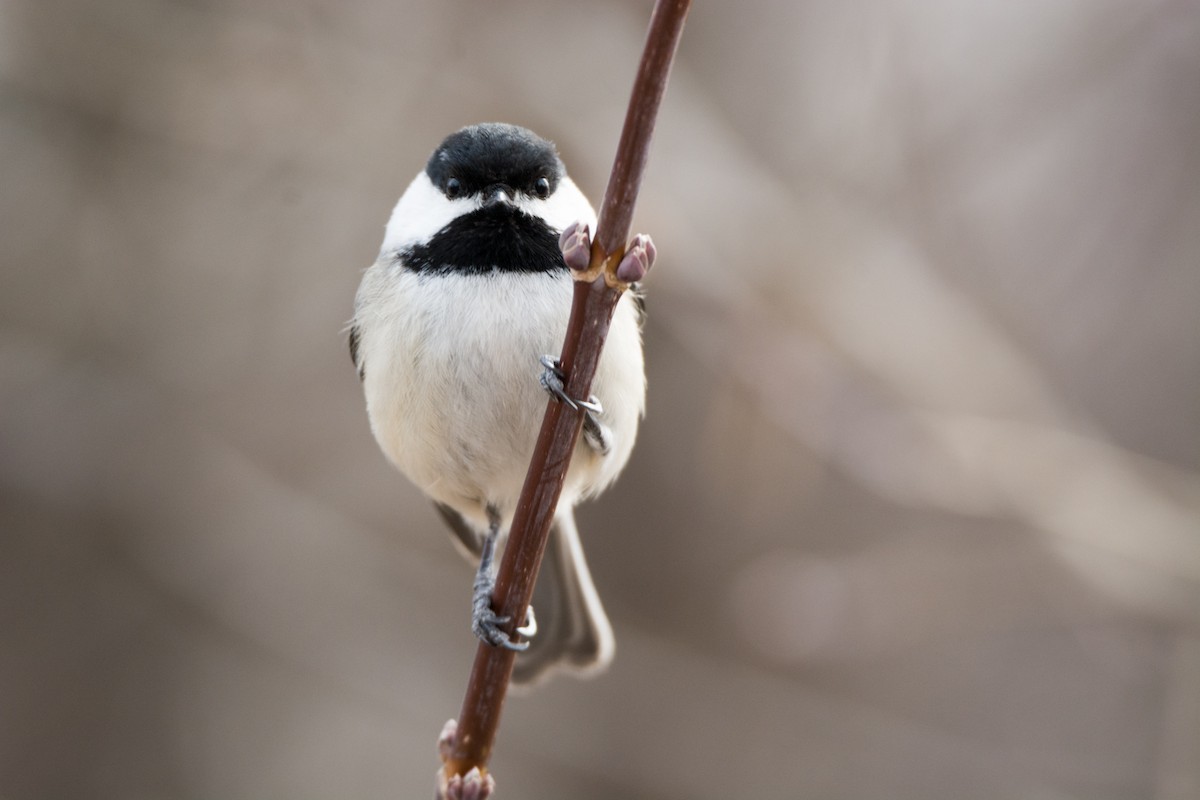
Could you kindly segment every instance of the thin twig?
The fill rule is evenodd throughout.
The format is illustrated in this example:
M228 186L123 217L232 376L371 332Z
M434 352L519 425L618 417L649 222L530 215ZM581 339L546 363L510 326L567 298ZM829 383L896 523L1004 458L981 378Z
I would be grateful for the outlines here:
M566 393L572 397L588 397L612 314L627 285L616 278L616 267L623 256L655 122L690 0L658 0L654 9L610 179L601 208L588 271L577 273L573 303L560 362L566 376ZM498 615L515 621L524 620L567 469L582 426L582 412L560 402L549 401L497 577L492 603ZM480 643L458 721L457 735L444 766L445 776L464 775L475 766L486 771L514 661L513 651Z

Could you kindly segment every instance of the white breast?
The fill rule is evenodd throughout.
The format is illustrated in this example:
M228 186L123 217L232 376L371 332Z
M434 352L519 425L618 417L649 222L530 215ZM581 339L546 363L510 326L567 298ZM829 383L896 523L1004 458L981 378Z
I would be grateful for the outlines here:
M539 382L541 355L560 352L570 309L573 281L568 273L416 274L385 255L366 272L357 298L355 315L368 411L373 432L386 455L413 482L435 500L453 506L482 524L484 506L498 507L508 522L520 491L548 399ZM603 458L579 446L564 488L563 503L600 490L614 479L629 457L644 406L645 384L639 328L631 297L619 302L592 390L605 408L601 420L613 430L613 450Z

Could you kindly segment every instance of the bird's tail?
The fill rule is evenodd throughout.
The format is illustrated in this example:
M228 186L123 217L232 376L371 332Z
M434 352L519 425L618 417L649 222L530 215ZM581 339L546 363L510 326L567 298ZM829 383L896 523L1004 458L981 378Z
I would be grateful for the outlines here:
M573 509L560 507L553 522L532 601L537 618L538 632L531 638L529 649L517 655L512 680L521 686L537 683L557 668L581 677L589 677L603 670L613 659L615 648L613 632L590 575L575 522Z

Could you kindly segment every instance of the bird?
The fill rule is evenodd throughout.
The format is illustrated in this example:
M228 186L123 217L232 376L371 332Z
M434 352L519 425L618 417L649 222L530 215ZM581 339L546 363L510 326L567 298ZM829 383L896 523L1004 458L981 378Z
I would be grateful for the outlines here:
M486 644L518 650L512 678L517 685L537 683L558 670L584 678L601 672L614 658L615 637L587 564L575 519L575 506L608 488L628 462L645 408L646 384L642 339L643 304L638 284L618 300L588 399L567 397L556 356L564 340L573 294L572 266L586 265L597 213L568 174L554 144L525 128L502 122L467 126L444 137L391 212L377 260L363 273L349 327L349 348L362 385L371 431L386 458L433 502L461 553L477 567L472 590L471 629ZM510 622L491 609L495 562L503 551L549 395L584 412L584 421L555 513L532 604L538 616L528 615L513 637L500 628ZM649 236L633 238L621 263L623 274L642 275L657 255Z

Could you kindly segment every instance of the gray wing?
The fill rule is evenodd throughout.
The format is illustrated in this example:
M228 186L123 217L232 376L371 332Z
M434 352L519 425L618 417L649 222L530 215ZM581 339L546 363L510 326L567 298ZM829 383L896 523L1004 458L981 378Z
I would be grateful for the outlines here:
M461 550L468 555L474 555L477 560L482 550L482 536L461 514L451 507L445 504L434 502L435 507L449 528Z
M365 366L360 360L360 353L359 348L361 335L358 326L352 325L349 330L348 342L350 355L356 367L360 380L365 379Z

